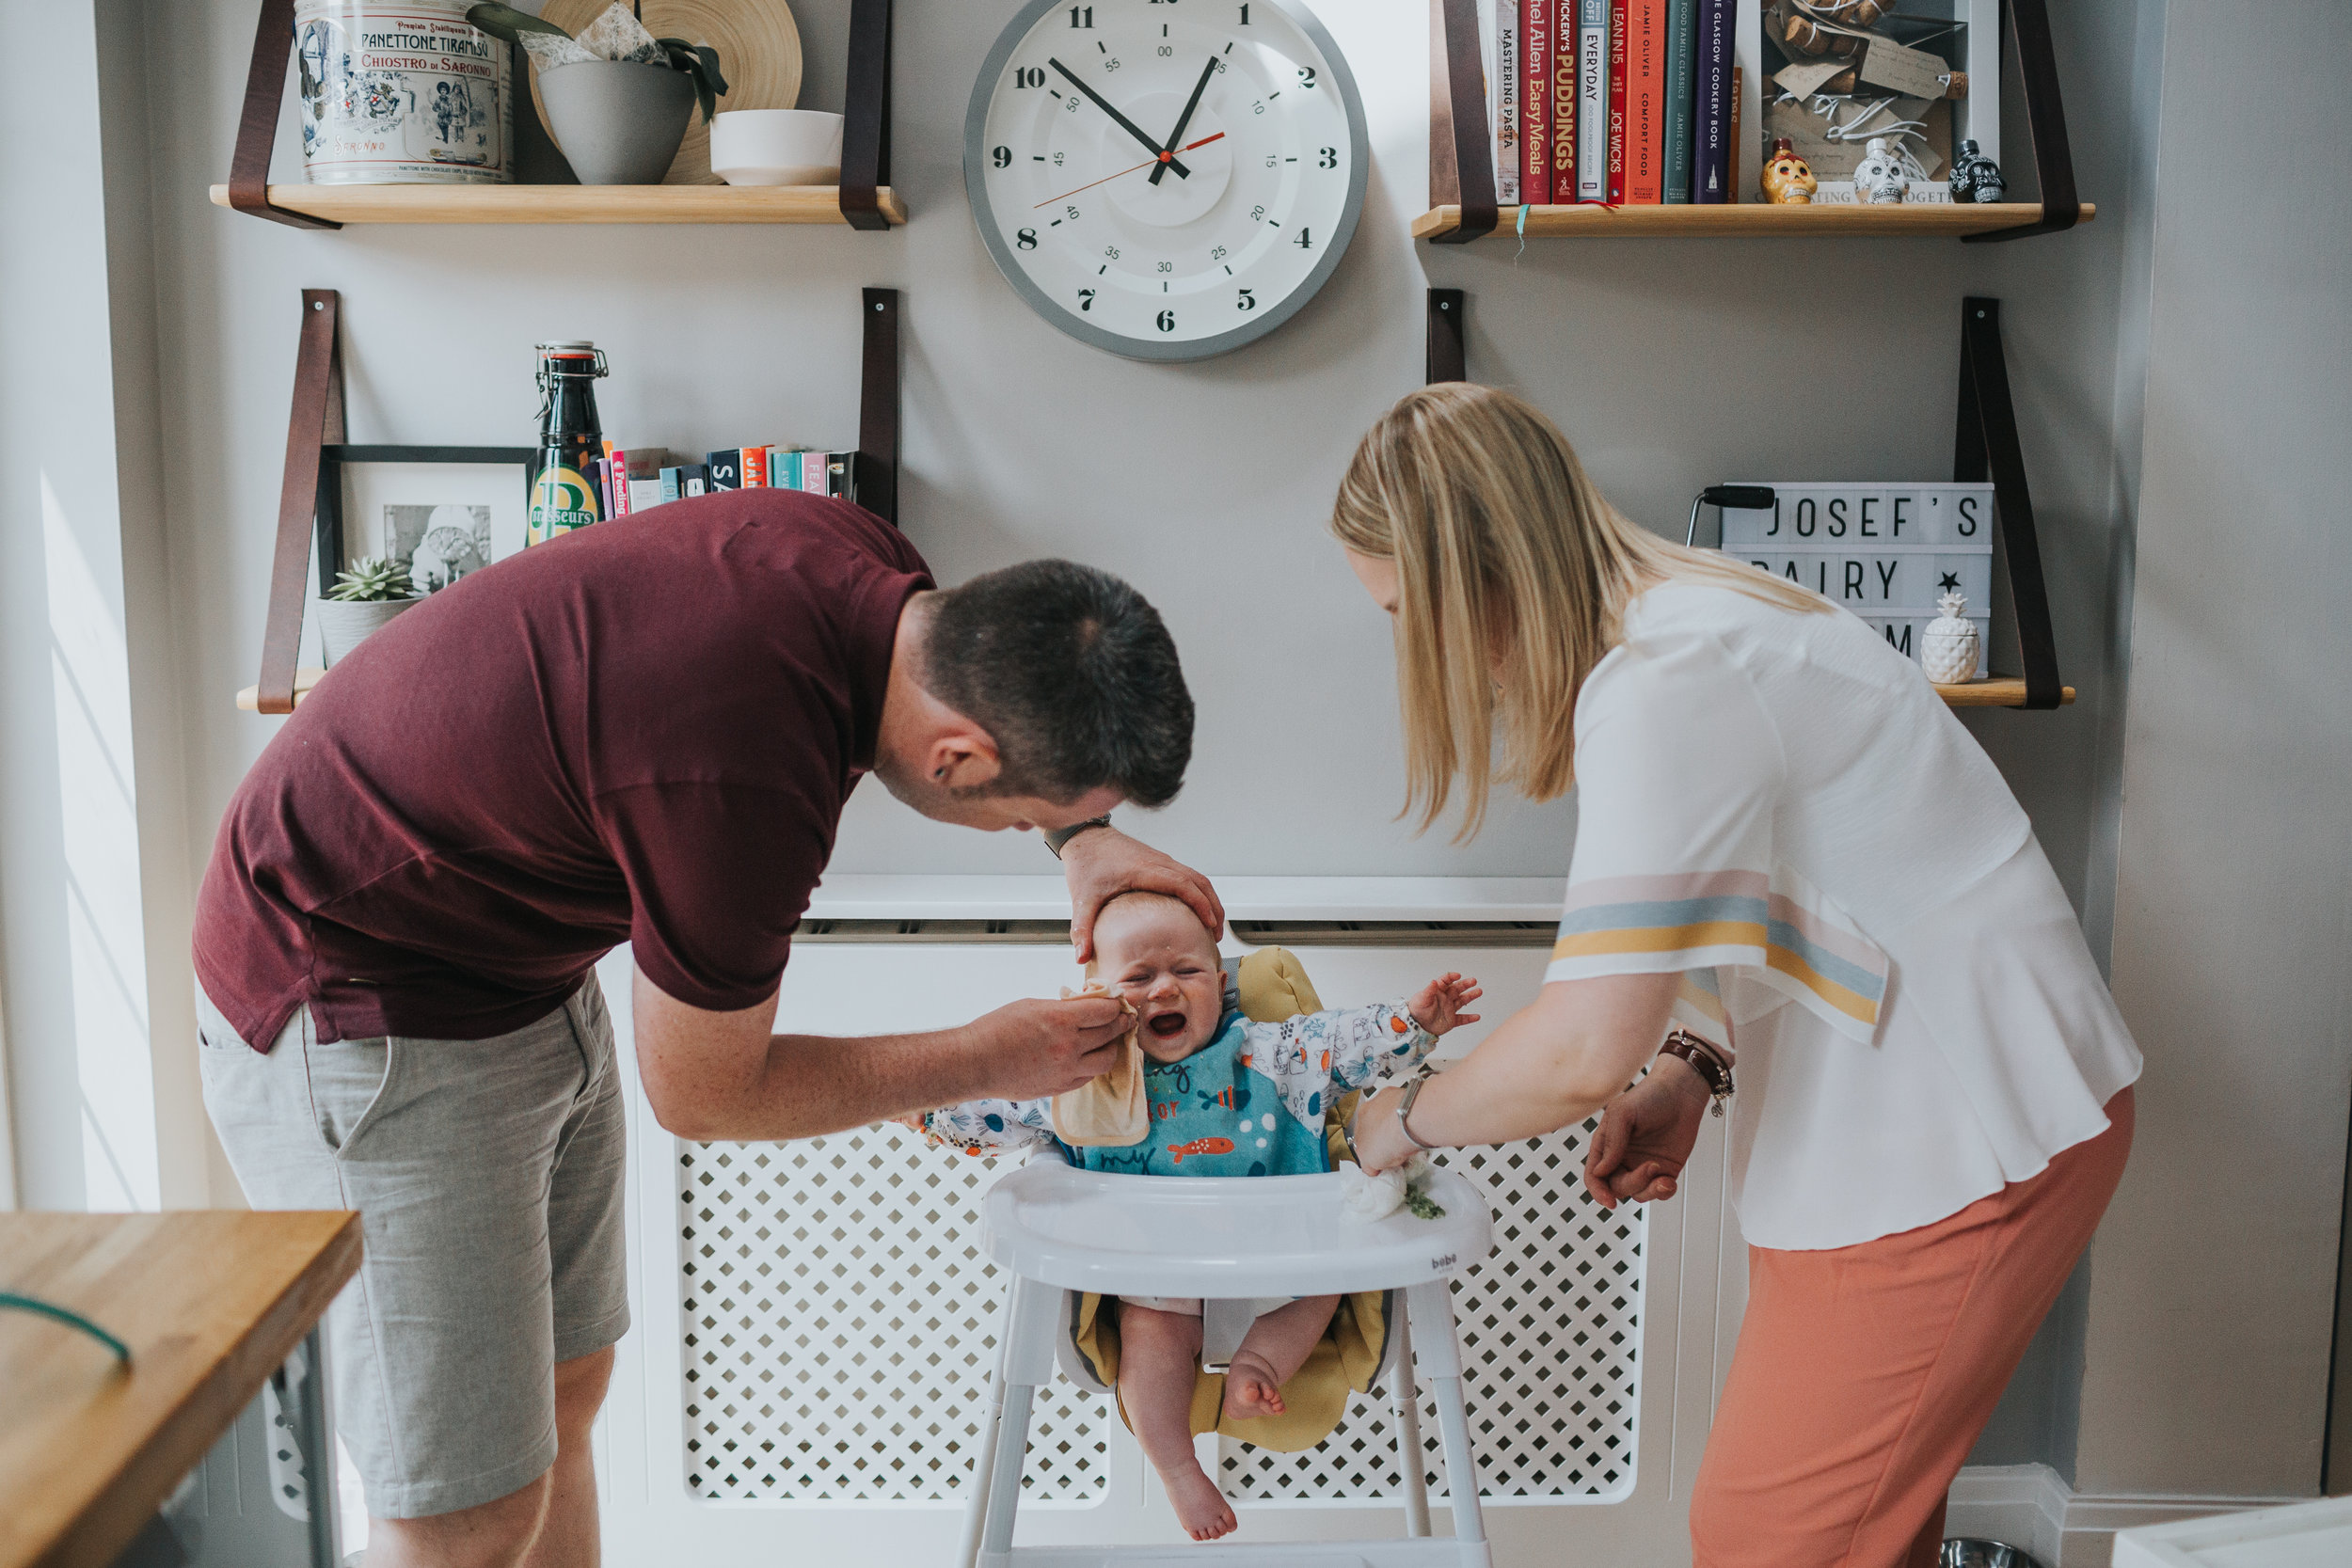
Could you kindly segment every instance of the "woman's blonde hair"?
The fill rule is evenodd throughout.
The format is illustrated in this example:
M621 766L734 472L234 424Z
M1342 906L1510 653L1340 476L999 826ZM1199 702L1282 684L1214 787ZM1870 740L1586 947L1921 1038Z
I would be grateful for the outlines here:
M1541 412L1509 391L1454 382L1417 390L1399 401L1360 441L1337 495L1330 531L1352 553L1395 562L1399 585L1394 628L1408 787L1406 813L1419 809L1423 832L1444 812L1458 779L1465 800L1460 841L1477 833L1498 778L1537 801L1561 796L1574 783L1574 705L1584 679L1618 640L1626 602L1656 580L1695 581L1728 588L1796 612L1827 611L1826 600L1723 555L1667 543L1623 517L1594 487L1564 436ZM1502 740L1500 768L1494 765L1498 710Z

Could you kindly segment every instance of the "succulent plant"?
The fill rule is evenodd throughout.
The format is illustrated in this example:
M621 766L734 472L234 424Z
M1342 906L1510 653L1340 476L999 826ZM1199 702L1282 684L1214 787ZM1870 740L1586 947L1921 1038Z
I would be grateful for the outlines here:
M336 583L325 597L341 602L386 602L416 597L407 567L385 558L373 556L361 559L351 567L339 572Z

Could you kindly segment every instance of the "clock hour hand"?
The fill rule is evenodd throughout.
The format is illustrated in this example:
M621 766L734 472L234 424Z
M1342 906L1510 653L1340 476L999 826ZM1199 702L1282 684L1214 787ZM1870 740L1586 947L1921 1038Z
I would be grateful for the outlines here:
M1184 178L1188 178L1189 171L1173 154L1171 150L1150 136L1057 58L1049 58L1049 64L1106 114L1110 119L1132 135L1159 161Z
M1175 150L1184 137L1207 85L1216 70L1217 60L1214 55L1206 64L1163 151ZM1153 169L1149 177L1149 182L1154 185L1159 183L1168 165L1163 163L1161 166Z

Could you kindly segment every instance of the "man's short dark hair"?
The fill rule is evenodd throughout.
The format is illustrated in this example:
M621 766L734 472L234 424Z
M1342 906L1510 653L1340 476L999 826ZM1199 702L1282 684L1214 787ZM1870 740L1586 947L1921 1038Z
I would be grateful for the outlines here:
M1068 802L1099 786L1113 785L1129 800L1147 807L1163 805L1178 793L1190 754L1194 711L1174 644L1156 610L1128 584L1108 573L1066 561L1041 559L984 574L929 600L920 684L932 695L985 729L997 746L1003 771L988 791Z

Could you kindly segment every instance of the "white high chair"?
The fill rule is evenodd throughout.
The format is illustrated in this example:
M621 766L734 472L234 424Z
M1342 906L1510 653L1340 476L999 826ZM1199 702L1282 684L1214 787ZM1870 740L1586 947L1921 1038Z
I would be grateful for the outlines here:
M1463 1399L1458 1344L1446 1279L1491 1252L1490 1214L1478 1189L1455 1173L1437 1171L1428 1194L1445 1213L1427 1221L1402 1211L1371 1224L1343 1218L1339 1175L1196 1180L1097 1174L1045 1158L1008 1176L989 1193L982 1211L987 1249L1012 1275L960 1557L960 1568L1104 1568L1204 1563L1229 1568L1490 1568ZM1248 1298L1374 1291L1402 1291L1407 1310L1388 1313L1384 1368L1395 1407L1408 1536L1398 1540L1315 1543L1012 1547L1032 1395L1052 1377L1072 1320L1071 1292L1203 1297L1203 1364L1226 1362L1248 1325ZM1429 1536L1413 1366L1415 1344L1435 1394L1454 1528L1452 1539Z

